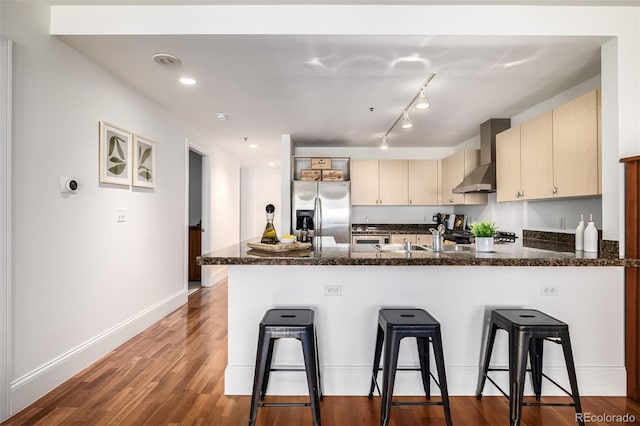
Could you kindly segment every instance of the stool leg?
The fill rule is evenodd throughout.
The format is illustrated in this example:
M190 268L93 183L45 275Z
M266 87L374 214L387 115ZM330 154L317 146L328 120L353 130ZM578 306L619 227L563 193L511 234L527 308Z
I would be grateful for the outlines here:
M260 392L262 387L262 381L264 377L264 373L266 366L270 338L270 334L265 332L264 328L260 327L257 352L252 395L249 422L249 426L254 426L256 422L257 412Z
M374 353L374 358L372 372L372 378L368 397L370 401L373 397L373 393L375 386L376 382L379 368L380 368L380 361L382 349L384 338L384 331L379 325L377 328L377 334Z
M446 373L441 335L440 332L431 338L434 350L434 354L440 386L446 424L448 426L452 426L451 414L448 395L448 390L446 377Z
M271 369L273 354L274 346L276 339L269 339L266 366L264 372L264 376L261 388L260 401L264 400L266 393Z
M389 424L393 393L398 359L398 355L401 337L399 337L397 333L391 332L387 332L385 337L384 350L383 382L381 410L381 425L386 426Z
M491 356L497 330L497 325L492 322L488 333L486 343L482 369L479 376L478 383L476 391L476 396L479 401L482 397L482 393L486 380L490 363Z
M430 376L429 343L429 338L421 337L417 337L416 340L418 348L419 359L423 385L427 399L430 399Z
M317 343L317 335L315 332L315 328L314 330L314 339L316 351L316 363L317 379L319 394L319 399L323 401L323 391L321 379L320 363L319 360L318 349L319 347Z
M303 333L301 337L302 347L309 392L311 409L314 422L314 426L320 426L320 415L318 379L316 349L314 334L313 329L311 333Z
M575 405L576 414L579 414L578 419L578 425L584 426L584 418L581 406L577 383L577 379L569 334L568 332L561 335L561 340L564 354L565 362L567 368L571 389L571 391Z
M531 366L531 370L532 382L536 400L540 401L541 395L542 378L543 356L543 347L544 339L540 338L533 338L530 340L529 351L529 358Z
M528 333L518 333L514 337L515 332L509 332L509 365L510 387L510 410L511 426L520 426L524 389L526 368L530 337Z

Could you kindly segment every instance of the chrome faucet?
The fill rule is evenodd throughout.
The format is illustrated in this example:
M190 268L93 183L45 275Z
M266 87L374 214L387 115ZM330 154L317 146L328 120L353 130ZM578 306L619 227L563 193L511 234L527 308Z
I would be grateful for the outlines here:
M412 244L410 240L407 240L405 244L405 248L407 252L410 252L412 248Z

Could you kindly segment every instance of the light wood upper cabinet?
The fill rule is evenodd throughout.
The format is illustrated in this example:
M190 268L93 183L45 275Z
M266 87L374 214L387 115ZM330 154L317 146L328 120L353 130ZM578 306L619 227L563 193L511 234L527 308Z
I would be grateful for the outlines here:
M598 98L598 93L594 91L498 134L496 138L497 182L497 201L529 200L594 195L601 193L601 172L600 167L601 149Z
M582 196L598 194L598 125L597 96L596 91L592 91L553 110L553 161L554 185L557 189L556 197Z
M521 191L521 130L520 126L515 126L496 135L496 177L497 199L498 202L519 200Z
M497 201L531 200L549 198L554 197L553 188L552 113L548 111L526 122L500 133L496 136L497 188Z
M408 197L410 205L438 205L438 160L410 160L408 163Z
M553 197L554 192L553 147L553 113L549 111L521 124L521 183L522 199L541 199Z
M597 101L597 127L598 149L598 194L602 195L602 122L601 91L596 89Z
M456 187L472 172L480 165L480 150L468 150L464 151L460 151L440 161L440 205L461 204L487 204L487 195L475 193L465 194L455 194L451 191Z
M455 204L464 204L464 194L453 194L451 190L464 180L464 151L460 151L441 160L441 180L440 203L442 205Z
M384 205L407 205L409 200L408 193L408 160L379 160L379 204Z
M408 205L408 160L351 160L351 205Z
M378 160L351 160L351 201L352 205L378 205Z

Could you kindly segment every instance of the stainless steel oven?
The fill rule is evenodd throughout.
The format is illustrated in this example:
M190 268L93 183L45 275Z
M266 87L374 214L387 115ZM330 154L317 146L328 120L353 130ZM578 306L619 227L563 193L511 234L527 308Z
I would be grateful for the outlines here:
M390 244L390 235L386 234L382 235L383 234L375 234L377 235L369 234L362 234L358 235L352 235L352 244Z

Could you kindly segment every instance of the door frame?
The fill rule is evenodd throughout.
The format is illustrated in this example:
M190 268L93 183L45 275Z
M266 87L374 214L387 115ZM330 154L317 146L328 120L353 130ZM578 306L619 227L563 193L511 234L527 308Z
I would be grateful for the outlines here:
M0 248L0 313L3 313L0 317L0 421L7 419L11 414L10 391L10 374L12 363L10 346L11 338L11 253L12 243L11 226L12 196L11 192L12 160L11 139L12 71L12 42L0 36L0 128L5 130L0 132L0 165L4 172L0 173L0 240L2 244Z
M185 278L185 289L188 285L188 255L189 211L189 151L193 151L202 157L202 190L201 198L202 202L201 223L203 235L201 239L201 253L206 253L210 251L210 239L208 236L210 232L211 218L211 185L210 160L204 149L199 145L188 138L185 138L185 225L184 248L183 252L185 256L184 274ZM204 283L205 279L204 273L201 273L201 281Z

